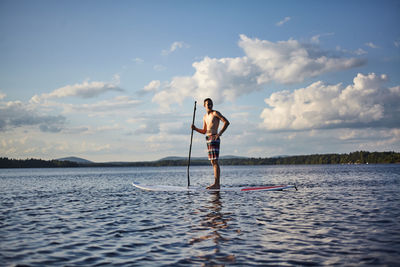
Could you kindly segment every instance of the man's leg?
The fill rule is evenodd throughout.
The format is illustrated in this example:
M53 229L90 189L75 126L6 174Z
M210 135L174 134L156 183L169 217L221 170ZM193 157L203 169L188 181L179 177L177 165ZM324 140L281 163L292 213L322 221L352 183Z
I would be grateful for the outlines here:
M211 189L219 189L220 187L220 167L218 161L219 160L212 160L211 163L213 167L214 171L214 184L206 188Z

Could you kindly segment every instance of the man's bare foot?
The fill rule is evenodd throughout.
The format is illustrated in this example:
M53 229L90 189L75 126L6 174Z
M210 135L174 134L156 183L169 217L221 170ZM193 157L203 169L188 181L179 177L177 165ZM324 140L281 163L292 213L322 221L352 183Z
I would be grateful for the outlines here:
M213 184L213 185L208 186L206 189L220 189L220 185Z

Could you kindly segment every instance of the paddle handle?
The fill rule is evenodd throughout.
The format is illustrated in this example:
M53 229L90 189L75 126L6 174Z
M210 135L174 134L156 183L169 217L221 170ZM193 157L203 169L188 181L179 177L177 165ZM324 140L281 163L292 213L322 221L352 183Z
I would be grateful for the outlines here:
M191 129L191 135L190 144L188 160L187 173L187 185L189 188L190 184L190 179L189 172L191 156L192 145L193 135L193 129ZM197 101L194 102L194 107L193 116L192 125L193 125L195 121L196 105Z

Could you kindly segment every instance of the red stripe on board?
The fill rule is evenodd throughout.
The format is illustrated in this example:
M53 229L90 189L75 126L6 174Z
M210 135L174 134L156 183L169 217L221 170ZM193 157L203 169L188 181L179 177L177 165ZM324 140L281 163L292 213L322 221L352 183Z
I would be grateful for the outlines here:
M242 191L247 191L258 190L269 189L282 188L286 187L286 185L284 186L280 185L282 186L272 186L258 187L254 187L244 188L240 190Z

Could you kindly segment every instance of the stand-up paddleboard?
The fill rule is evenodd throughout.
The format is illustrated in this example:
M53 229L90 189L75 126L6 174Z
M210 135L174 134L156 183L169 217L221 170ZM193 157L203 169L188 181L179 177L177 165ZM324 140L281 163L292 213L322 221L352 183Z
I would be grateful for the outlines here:
M222 187L219 189L207 189L203 187L191 187L193 186L188 187L180 186L158 185L140 185L142 184L132 182L132 185L137 188L144 190L151 191L274 191L288 189L293 188L297 189L295 185L288 185L268 186L246 187Z

